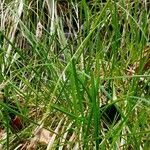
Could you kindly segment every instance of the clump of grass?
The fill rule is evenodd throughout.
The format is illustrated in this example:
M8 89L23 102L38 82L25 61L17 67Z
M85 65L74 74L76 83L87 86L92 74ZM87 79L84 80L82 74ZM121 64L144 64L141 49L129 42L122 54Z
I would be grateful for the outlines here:
M1 96L0 106L1 110L0 115L0 127L6 135L1 138L0 142L4 149L16 149L31 146L31 142L35 135L34 132L42 128L47 129L51 134L51 138L43 148L41 143L35 142L34 147L38 149L130 149L149 149L149 97L150 90L149 85L149 72L150 68L149 61L150 57L149 46L149 22L148 3L139 1L135 2L115 1L108 0L107 2L97 1L47 1L4 1L1 5L1 10L0 53L1 71L0 78L2 95L6 98L5 102ZM14 132L10 123L11 121L10 113L20 118L23 124L22 129ZM113 106L114 110L118 110L119 115L119 119L112 117L109 112L110 106ZM114 119L108 124L106 123L107 129L103 122L107 121L106 117Z

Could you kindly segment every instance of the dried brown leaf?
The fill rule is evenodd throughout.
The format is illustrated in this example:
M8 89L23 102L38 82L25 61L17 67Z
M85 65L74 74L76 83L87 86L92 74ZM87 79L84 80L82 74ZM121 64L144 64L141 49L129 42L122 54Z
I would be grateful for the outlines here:
M42 128L38 128L35 132L34 136L31 140L31 141L27 149L30 150L35 150L37 145L47 145L49 142L51 138L51 134L50 131L49 131L46 129Z

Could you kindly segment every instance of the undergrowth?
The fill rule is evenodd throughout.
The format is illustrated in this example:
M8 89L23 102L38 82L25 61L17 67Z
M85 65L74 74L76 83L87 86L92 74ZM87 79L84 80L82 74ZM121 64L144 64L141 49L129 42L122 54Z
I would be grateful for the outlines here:
M89 150L96 149L134 149L138 150L141 149L148 150L150 146L150 89L150 62L149 27L150 22L148 2L138 0L134 1L123 0L117 1L108 0L107 2L95 0L67 1L58 0L44 1L39 0L35 1L19 0L2 0L0 8L0 87L1 93L0 110L0 142L2 149L42 149L72 149L76 150L83 149ZM109 125L105 116L103 116L103 111L109 110L110 106L117 108L119 119L112 117L114 112L111 110L109 114L113 119ZM39 131L48 132L50 137L47 141L41 142ZM21 122L19 128L14 127L16 116Z

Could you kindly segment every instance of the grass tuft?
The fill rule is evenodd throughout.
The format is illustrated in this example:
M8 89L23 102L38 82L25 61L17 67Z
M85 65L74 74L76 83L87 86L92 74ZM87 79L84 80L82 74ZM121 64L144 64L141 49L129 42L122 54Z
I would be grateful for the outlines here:
M57 0L47 1L3 0L0 7L0 92L0 148L13 150L22 149L56 149L60 150L65 149L72 149L76 150L83 149L111 149L149 149L150 133L149 128L150 122L149 117L150 111L149 106L150 94L150 50L149 39L150 35L149 28L149 2L137 0L136 2L132 1L116 1L118 0L98 1L94 0L68 1Z

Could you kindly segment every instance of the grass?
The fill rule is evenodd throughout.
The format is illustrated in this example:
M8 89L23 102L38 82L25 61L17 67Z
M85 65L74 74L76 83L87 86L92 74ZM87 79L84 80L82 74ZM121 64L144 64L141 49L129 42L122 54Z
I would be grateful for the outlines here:
M149 150L150 144L150 123L149 116L150 110L149 106L150 94L150 68L149 61L150 57L149 34L149 18L148 3L137 0L136 2L109 0L106 3L94 0L87 2L85 0L79 1L39 1L34 1L18 0L14 1L4 0L0 7L0 17L1 21L0 34L0 87L1 91L0 112L0 135L1 133L0 142L2 148L13 150L28 148L43 150L58 149L72 149L76 150L81 149L111 149L137 149ZM116 106L122 118L116 123L110 124L105 128L102 110L107 110L112 105ZM18 131L12 126L13 121L11 115L21 118L23 128ZM42 143L40 131L47 136L44 139L50 138ZM46 128L46 131L41 130Z

